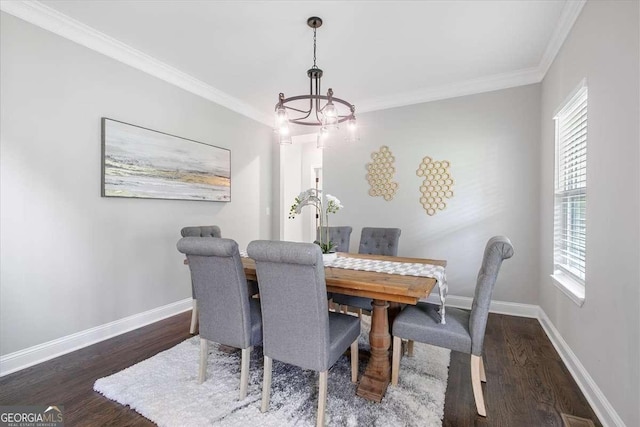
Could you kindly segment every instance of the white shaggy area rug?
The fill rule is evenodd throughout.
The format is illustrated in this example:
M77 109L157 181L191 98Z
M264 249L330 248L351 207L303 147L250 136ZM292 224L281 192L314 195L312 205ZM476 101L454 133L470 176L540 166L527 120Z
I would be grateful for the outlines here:
M96 381L94 389L108 398L131 408L160 426L314 426L317 412L318 374L289 365L274 360L270 408L266 414L260 412L263 371L262 347L255 347L251 359L248 393L246 399L239 401L240 351L229 352L215 344L210 343L206 381L202 384L197 383L199 360L199 337L193 337L170 349L117 373ZM326 426L441 426L442 421L450 355L448 350L415 342L414 357L402 357L398 388L390 385L381 404L370 402L355 395L356 385L350 382L350 362L348 356L342 356L331 369L328 376L328 395L326 411ZM360 338L360 349L368 349L368 325L363 321L363 332ZM360 377L365 368L364 363L360 363Z

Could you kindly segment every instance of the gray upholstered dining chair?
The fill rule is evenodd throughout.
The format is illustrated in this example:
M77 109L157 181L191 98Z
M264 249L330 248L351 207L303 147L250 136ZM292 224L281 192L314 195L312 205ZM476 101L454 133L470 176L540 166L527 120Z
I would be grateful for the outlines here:
M366 227L362 229L358 253L363 254L383 255L392 256L397 256L398 250L398 245L401 232L401 229L397 228L378 228Z
M214 237L221 238L221 231L219 227L214 225L215 226L188 226L181 229L181 237ZM190 333L195 334L198 322L198 305L195 296L193 281L192 282L192 314L190 328Z
M398 228L378 228L366 227L362 229L358 254L364 254L397 256L399 239L402 230ZM362 310L371 310L372 299L368 298L338 294L334 293L332 298L334 303L339 304L344 312L347 313L347 307L353 307L358 309L358 315L362 316Z
M181 237L210 237L221 238L221 231L219 227L214 225L215 226L189 226L181 229ZM198 323L198 307L197 300L195 296L194 288L192 282L192 315L190 327L190 333L195 334ZM257 282L250 280L246 280L250 295L254 295L259 292Z
M209 341L242 349L240 392L240 400L245 399L247 391L251 347L262 343L262 323L260 303L257 299L250 298L243 266L241 261L237 243L231 239L190 237L184 237L177 244L178 250L186 255L188 260L195 292L199 304L200 328L200 364L198 380L201 384L205 380Z
M416 341L446 348L471 355L471 376L476 408L479 415L487 416L480 382L486 382L486 378L482 356L485 331L493 289L503 260L513 257L514 251L509 239L503 236L497 236L490 239L486 246L482 263L478 276L471 311L452 308L447 309L447 324L441 324L437 306L429 303L419 303L415 306L407 306L396 318L392 327L393 342L392 385L398 385L401 339L407 339L410 343Z
M348 252L350 244L350 238L352 231L352 226L330 226L330 227L318 227L316 234L316 240L319 240L321 230L323 234L323 241L326 232L328 228L329 240L333 242L336 246L335 247L335 252Z
M356 383L358 370L358 338L360 331L360 320L351 316L328 311L324 267L320 247L314 244L274 241L252 241L248 247L248 255L256 261L256 270L259 282L263 321L264 378L261 411L266 412L269 405L273 359L303 368L319 372L319 389L317 425L324 425L324 415L326 402L328 369L334 364L347 348L351 347L351 380ZM288 301L289 309L283 310L282 301Z

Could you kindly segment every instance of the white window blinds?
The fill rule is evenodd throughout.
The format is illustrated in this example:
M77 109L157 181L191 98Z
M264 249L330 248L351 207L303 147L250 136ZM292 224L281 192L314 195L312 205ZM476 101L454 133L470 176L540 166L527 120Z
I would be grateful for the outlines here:
M586 172L587 150L587 87L583 86L578 91L560 111L555 118L556 122L556 161L555 194L554 249L554 269L556 273L566 274L576 282L584 286L586 261L586 203L587 191Z

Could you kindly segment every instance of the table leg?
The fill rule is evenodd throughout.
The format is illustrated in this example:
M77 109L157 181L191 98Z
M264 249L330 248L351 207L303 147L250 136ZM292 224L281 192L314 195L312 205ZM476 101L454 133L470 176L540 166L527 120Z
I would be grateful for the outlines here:
M380 300L374 300L372 306L372 313L371 330L369 336L370 340L371 354L370 360L358 386L356 394L361 397L378 402L381 402L390 381L390 374L391 370L389 358L389 350L391 342L391 337L389 333L389 323L387 309L389 305L386 301Z
M395 319L400 313L403 306L403 305L400 304L395 302L388 302L389 306L388 307L388 325L392 326Z

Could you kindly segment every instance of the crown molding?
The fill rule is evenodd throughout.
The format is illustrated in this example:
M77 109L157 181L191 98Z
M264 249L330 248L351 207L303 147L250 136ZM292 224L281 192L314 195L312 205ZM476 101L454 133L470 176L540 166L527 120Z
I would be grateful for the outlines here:
M555 29L548 43L538 67L542 80L546 74L565 41L587 0L567 0L562 11Z
M37 1L27 0L0 1L0 10L96 51L222 106L271 127L272 121L270 116L248 104L216 88L142 52L59 12ZM539 64L535 67L448 84L430 87L415 91L410 91L388 96L366 99L358 102L358 112L368 112L488 92L541 82L559 51L587 0L567 0L564 6L560 17Z
M436 86L415 91L411 91L388 96L370 99L358 102L357 107L357 112L365 112L381 110L452 98L482 93L524 85L539 83L542 78L537 67L513 72L494 75L449 84Z
M538 65L534 67L507 73L493 75L450 84L435 86L415 91L401 93L394 95L368 99L358 102L358 112L364 112L382 110L433 101L494 91L519 86L538 83L542 81L568 35L587 0L567 0L564 6L557 24Z
M61 13L56 10L37 1L24 0L0 1L0 10L114 59L199 96L266 125L271 126L273 122L271 116L236 98L161 61Z

